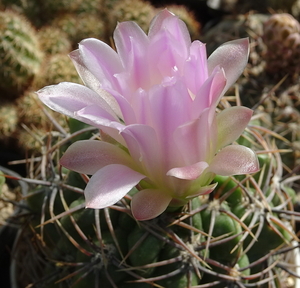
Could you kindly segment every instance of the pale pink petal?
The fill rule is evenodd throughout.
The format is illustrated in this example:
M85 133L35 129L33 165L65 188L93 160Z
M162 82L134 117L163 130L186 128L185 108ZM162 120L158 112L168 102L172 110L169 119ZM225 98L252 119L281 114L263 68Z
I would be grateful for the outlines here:
M148 88L149 79L150 77L147 62L148 38L144 31L134 22L128 21L126 22L119 23L114 33L114 38L116 47L122 61L123 65L127 69L123 73L116 75L117 78L123 89L122 93L130 102L133 94L139 88Z
M110 46L103 42L97 39L93 38L83 39L79 44L79 49L81 57L85 67L95 76L101 85L103 89L110 88L119 91L121 89L117 80L114 76L116 74L121 73L124 69L120 60L119 56Z
M206 48L205 44L204 44L199 41L194 41L190 47L190 53L188 58L185 64L183 77L184 77L187 87L195 96L199 90L208 77L207 60Z
M166 171L174 167L180 167L183 163L178 150L174 142L173 134L177 127L185 123L190 121L190 106L192 105L192 101L187 90L181 81L178 81L172 85L154 87L149 93L149 112L152 116L152 123L148 124L155 129L162 153L163 157L162 161L164 161Z
M132 68L132 57L135 57L139 59L144 55L149 41L147 36L141 28L134 22L129 21L125 22L118 23L118 24L114 32L114 39L118 54L119 55L124 67L128 67ZM133 51L133 46L135 48Z
M114 112L119 118L123 118L120 108L117 102L113 96L100 87L101 86L99 80L88 70L83 61L79 49L72 51L69 55L78 73L82 80L85 85L86 86L91 89L97 93L104 99Z
M109 119L111 121L119 121L117 117L114 112L105 100L101 98L101 96L85 86L74 83L64 82L56 85L47 86L37 92L40 99L43 103L52 109L73 118L76 118L75 113L80 110L86 107L91 105L97 107L99 112L99 116Z
M120 200L136 185L146 176L133 170L126 166L118 164L112 164L102 168L93 175L87 185L84 192L85 193L86 205L87 208L101 209L110 206L114 204Z
M189 33L186 26L183 21L179 20L178 17L166 10L162 10L153 20L149 30L149 37L150 41L148 49L147 62L145 64L149 70L150 80L150 87L161 82L164 78L168 76L170 77L175 74L179 74L182 75L186 59L189 57L191 41Z
M196 161L209 161L210 157L212 153L214 154L215 150L211 151L210 143L213 139L218 137L213 135L217 133L214 123L209 123L208 119L210 112L209 107L202 112L200 117L184 125L179 126L175 131L173 135L174 143L177 147L179 152L184 160L184 164L188 166L194 164L196 158Z
M185 23L172 13L166 9L164 9L156 15L152 21L150 26L148 35L151 40L154 37L161 31L164 30L168 30L171 34L172 32L173 37L178 40L178 44L182 47L186 47L190 46L191 42L191 40L189 32Z
M218 114L217 117L218 141L217 150L235 141L243 132L247 125L251 119L253 112L252 110L246 107L238 106L240 107L232 107L225 109Z
M186 46L186 43L181 40L183 39L178 39L172 34L170 30L164 29L158 32L149 44L148 50L149 52L147 57L148 59L148 66L150 77L151 75L150 81L151 87L152 86L160 82L166 77L178 74L181 75L183 71L186 60L189 55L189 46ZM177 19L173 19L174 21Z
M113 138L118 142L124 145L125 143L122 137L119 132L123 130L125 126L121 123L110 119L105 117L106 115L96 106L88 106L74 113L73 119L74 118L75 118L83 122L91 125L97 127L102 130Z
M247 147L239 145L229 145L224 148L215 156L210 164L208 170L216 174L223 176L238 175L250 173L254 173L259 171L259 164L258 159L256 155L252 150Z
M148 176L154 179L158 179L163 176L162 162L163 156L161 152L160 147L155 130L152 127L144 125L139 124L127 126L121 133L121 136L125 139L127 147L131 156L135 161Z
M108 88L107 91L108 92L113 96L117 103L121 111L122 116L121 118L124 122L126 125L135 124L136 122L135 112L132 108L131 104L126 97L125 97L117 91L113 90Z
M217 65L221 66L224 69L227 81L226 85L223 92L227 91L229 87L233 85L242 73L248 61L249 51L249 38L240 39L227 42L220 46L212 53L208 59L208 70L210 75Z
M199 188L195 193L191 194L189 194L186 198L186 199L190 199L201 195L206 195L210 193L215 189L218 184L219 183L214 183L212 184L207 186L199 187Z
M192 165L182 167L178 167L170 169L167 173L168 176L172 176L181 179L190 180L194 180L198 178L204 170L208 167L208 163L204 162L199 162Z
M148 95L147 91L146 91L142 89L139 89L134 93L133 98L131 104L133 110L134 110L137 122L137 123L147 125L152 122L151 121L152 117L151 112L149 108L150 104Z
M213 72L210 76L203 84L200 88L196 95L192 109L192 114L194 118L198 118L201 113L205 109L209 107L214 111L222 95L222 91L223 91L227 81L223 69L217 66Z
M70 146L68 148L60 160L60 164L65 167L76 172L81 173L92 175L105 166L112 164L122 164L127 166L132 164L132 160L128 153L121 149L117 146L106 142L94 140L80 140L82 141L77 141Z
M132 213L136 220L143 221L152 219L158 216L165 211L169 204L172 199L172 197L163 191L154 189L147 189L138 192L133 196L131 204Z

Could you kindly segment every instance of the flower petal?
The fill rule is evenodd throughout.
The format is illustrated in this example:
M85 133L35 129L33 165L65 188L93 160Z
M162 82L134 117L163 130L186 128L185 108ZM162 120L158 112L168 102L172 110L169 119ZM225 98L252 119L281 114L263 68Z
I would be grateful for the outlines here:
M250 108L239 106L233 107L227 108L220 112L217 116L218 142L217 149L218 150L231 143L235 141L243 132L250 120L253 112Z
M178 167L183 166L181 156L174 142L173 135L178 126L190 121L190 108L192 104L192 101L187 90L186 91L184 84L180 81L178 81L173 84L162 86L162 85L154 87L149 93L149 106L148 108L152 116L151 123L148 124L155 129L160 147L163 157L161 161L165 161L165 167L166 171L174 167Z
M107 117L107 114L98 107L96 106L91 105L86 107L82 109L77 112L75 112L73 118L75 118L81 121L91 125L97 127L102 130L117 141L123 145L125 145L124 139L122 137L119 132L123 129L124 129L124 125Z
M158 216L165 211L172 199L172 197L162 191L154 189L147 189L138 192L133 196L131 204L132 213L135 218L140 221L152 219Z
M189 32L185 23L172 13L166 9L164 9L156 15L152 21L150 26L148 35L150 39L151 39L156 36L159 32L163 30L168 30L171 34L172 32L173 37L178 40L178 45L183 48L188 47L191 45L191 40Z
M144 32L136 23L131 21L127 21L118 24L115 30L114 35L115 44L119 55L123 64L127 69L126 74L130 77L124 77L127 83L122 87L130 91L124 91L127 96L127 100L138 88L146 86L150 76L148 73L148 69L145 67L145 63L148 45L148 37Z
M125 140L130 154L138 165L139 165L143 168L140 169L146 172L147 176L152 177L157 180L162 177L163 173L161 162L162 164L162 157L160 146L157 140L157 136L154 129L149 126L137 124L128 126L120 133Z
M76 172L81 173L92 175L105 166L112 164L122 164L127 166L131 164L132 160L128 153L121 149L117 146L106 142L95 140L81 140L74 143L68 148L60 160L60 164L65 167Z
M217 187L218 183L213 183L213 184L206 186L200 187L195 193L191 194L189 194L186 198L186 199L190 199L201 195L206 195L210 193Z
M209 107L214 111L222 95L222 90L223 92L227 81L225 76L224 71L220 66L217 66L207 80L203 84L200 88L196 95L192 109L192 114L194 118L198 118L201 113L205 109Z
M229 145L224 148L215 156L210 164L208 170L216 174L223 176L238 175L257 172L259 169L259 164L258 159L256 155L252 150L247 147L239 145Z
M124 69L121 63L119 56L110 46L103 42L97 39L93 38L88 38L83 40L79 44L79 49L81 57L85 67L97 78L103 89L110 88L119 91L121 89L117 80L113 75L120 73L125 70Z
M99 80L88 70L83 61L79 49L70 52L69 56L73 62L74 65L85 86L86 86L100 95L108 104L119 118L123 118L121 113L120 108L117 102L113 96L100 87L101 86Z
M109 206L114 204L120 200L141 180L146 176L137 172L126 166L118 164L113 164L104 167L98 171L92 176L85 189L86 207L88 208L101 209Z
M199 41L194 41L190 47L190 53L188 58L185 64L183 77L188 88L195 96L199 90L208 77L207 60L206 48L205 44L204 44Z
M211 155L215 153L214 147L211 147L211 143L216 139L217 135L215 135L217 131L215 125L215 121L209 123L208 119L211 112L207 107L198 118L186 124L179 126L175 131L173 136L175 145L178 147L178 150L184 160L184 164L188 166L194 164L196 159L197 162L203 161L207 162L210 161Z
M227 91L229 87L233 85L238 78L242 73L248 61L249 49L249 42L248 38L239 39L227 42L220 46L212 53L208 59L208 70L210 75L217 65L221 66L225 71L227 82L223 92Z
M174 168L170 169L167 173L168 176L172 176L180 179L191 180L193 180L199 177L204 170L208 167L208 163L204 162L199 162L192 165L181 167Z
M106 116L103 116L111 120L119 121L117 117L107 102L103 99L96 93L90 89L84 86L79 84L66 82L61 83L56 85L47 86L37 92L40 99L43 103L52 109L73 118L76 118L75 113L76 112L90 105L93 106L98 107L98 110Z

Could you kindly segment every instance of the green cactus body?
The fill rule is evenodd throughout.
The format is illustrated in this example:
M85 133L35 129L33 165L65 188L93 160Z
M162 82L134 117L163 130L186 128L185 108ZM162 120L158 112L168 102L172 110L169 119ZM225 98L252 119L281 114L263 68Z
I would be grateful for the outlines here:
M43 57L35 30L24 17L13 12L7 11L4 12L0 11L0 30L1 34L0 39L0 57L1 61L0 82L0 89L6 98L19 96L31 83L35 75L38 73Z
M241 252L242 248L239 243L242 236L242 229L240 224L231 216L225 213L230 210L229 206L224 202L221 204L216 200L211 203L207 210L202 211L203 230L208 234L211 228L211 223L214 223L212 227L212 238L221 237L224 235L231 235L229 236L237 235L236 237L222 244L221 248L217 246L210 248L210 257L226 265L234 265L237 261ZM236 245L239 245L235 251L234 249Z

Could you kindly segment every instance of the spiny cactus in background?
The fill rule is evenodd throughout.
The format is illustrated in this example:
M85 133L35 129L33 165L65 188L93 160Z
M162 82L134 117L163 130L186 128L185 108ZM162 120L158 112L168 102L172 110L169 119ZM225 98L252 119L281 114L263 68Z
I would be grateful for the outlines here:
M41 106L38 97L34 91L28 91L16 101L16 107L19 115L20 123L24 123L26 125L32 125L38 127L38 128L43 127L47 130L53 129L53 125L49 119L49 114L53 118L62 126L66 127L66 122L65 117L58 113L46 107Z
M57 28L49 26L45 26L38 31L38 37L40 42L41 48L45 53L50 54L67 54L71 51L72 47L71 42L68 38L67 34L61 30Z
M291 15L286 13L276 14L272 15L268 21L264 25L263 40L266 46L267 51L264 56L267 63L266 70L273 76L282 77L287 74L296 77L299 75L300 59L300 25L298 21Z
M287 11L291 11L291 10L293 6L297 1L298 0L266 0L266 4L265 4L267 8L275 10Z
M57 54L49 57L46 62L45 68L41 70L39 74L36 78L33 84L38 89L46 85L58 84L59 82L66 81L71 81L77 83L82 83L71 60L66 54Z
M85 38L90 37L95 37L100 39L104 39L106 32L106 28L104 23L99 14L85 13L76 14L74 13L64 13L66 14L57 15L50 24L53 27L59 28L67 34L74 47L78 45L79 42Z
M17 127L19 116L18 117L18 112L14 104L10 102L4 102L6 103L1 103L0 108L0 140L4 142L8 141L9 138L11 138Z
M25 16L34 26L39 27L41 26L44 19L41 18L44 16L41 12L41 5L40 5L42 2L38 0L1 0L2 9L3 11L7 10L11 10L19 14L21 14Z
M11 97L16 97L20 95L24 89L28 87L36 74L38 73L43 57L36 34L35 30L23 16L10 11L3 12L0 12L0 60L1 64L0 75L0 84L1 98L8 99Z
M110 36L117 23L117 22L128 21L135 21L145 32L148 30L149 24L156 12L154 7L149 2L141 0L120 0L116 1L113 1L113 9L109 16L110 18Z
M186 8L186 6L182 5L169 5L171 6L167 6L168 10L169 10L176 15L182 20L184 21L187 26L191 36L192 40L197 39L199 39L201 26L200 24L195 17L194 13Z
M23 152L28 151L37 153L41 151L41 147L44 145L43 140L50 131L59 131L58 127L67 127L67 123L65 117L60 114L53 111L48 108L41 106L37 96L34 91L27 91L23 96L17 99L15 107L16 107L19 122L19 126L14 135L18 143L18 146ZM57 125L52 124L54 118ZM49 116L53 120L49 122Z
M24 230L14 253L22 251L22 243L26 243L25 255L17 259L19 265L23 263L22 269L28 269L21 280L22 286L40 282L43 287L73 288L88 287L148 288L158 285L165 288L210 287L270 287L285 288L288 281L297 281L290 274L295 268L290 257L294 250L293 240L297 239L293 232L295 213L293 209L295 194L288 177L283 180L283 172L281 158L272 143L274 133L266 129L261 132L260 126L251 125L238 141L242 141L260 152L259 157L261 171L254 175L230 177L216 176L215 181L218 185L214 193L194 198L181 210L167 211L155 219L141 222L134 220L130 208L130 198L137 192L135 188L124 198L115 205L101 210L85 209L83 190L86 184L87 176L59 167L56 161L61 155L65 143L74 142L74 136L80 136L89 131L89 137L100 138L95 129L70 118L70 130L59 134L55 141L45 141L43 161L36 163L36 179L41 180L36 186L32 186L26 202L31 213L29 227ZM30 273L32 268L40 273Z
M100 11L102 7L103 3L103 0L87 0L89 1L83 0L43 0L42 4L41 2L42 9L47 15L48 16L53 17L57 14L61 14L69 12L70 13L96 13Z

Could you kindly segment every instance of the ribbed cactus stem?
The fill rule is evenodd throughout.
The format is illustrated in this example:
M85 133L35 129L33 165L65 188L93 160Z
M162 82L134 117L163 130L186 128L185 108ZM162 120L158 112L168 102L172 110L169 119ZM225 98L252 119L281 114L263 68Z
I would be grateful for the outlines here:
M36 34L34 29L24 17L13 12L7 11L4 12L0 11L0 30L1 34L0 39L0 57L1 61L0 82L0 90L7 95L5 97L14 97L19 95L25 88L29 86L32 80L39 70L43 57Z

